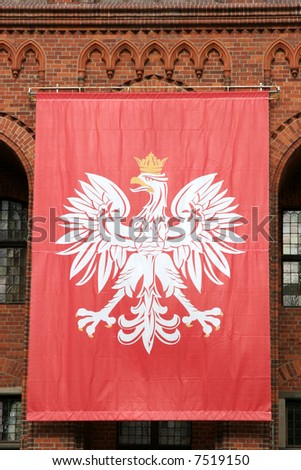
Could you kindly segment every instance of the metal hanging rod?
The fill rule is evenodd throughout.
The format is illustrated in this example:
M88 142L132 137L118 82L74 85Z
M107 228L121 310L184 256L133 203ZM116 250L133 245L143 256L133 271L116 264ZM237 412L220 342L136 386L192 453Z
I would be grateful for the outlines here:
M190 86L173 84L171 85L164 83L164 86L156 86L135 84L126 86L101 86L97 87L83 86L63 86L57 85L53 86L29 88L28 93L29 99L33 101L37 92L55 92L57 93L66 91L75 92L119 92L130 92L134 90L159 90L157 88L178 90L184 92L192 92L202 90L210 90L215 89L229 92L233 90L241 89L250 90L269 91L270 95L270 99L278 99L280 96L280 87L274 84L270 85L265 85L261 83L258 85L212 85Z

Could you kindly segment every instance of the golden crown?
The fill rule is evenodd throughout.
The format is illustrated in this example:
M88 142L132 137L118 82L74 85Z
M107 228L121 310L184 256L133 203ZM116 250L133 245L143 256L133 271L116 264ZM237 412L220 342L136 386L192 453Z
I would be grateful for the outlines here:
M157 158L152 152L146 157L147 158L141 159L134 157L138 164L141 172L142 173L161 174L164 165L168 158L161 159Z

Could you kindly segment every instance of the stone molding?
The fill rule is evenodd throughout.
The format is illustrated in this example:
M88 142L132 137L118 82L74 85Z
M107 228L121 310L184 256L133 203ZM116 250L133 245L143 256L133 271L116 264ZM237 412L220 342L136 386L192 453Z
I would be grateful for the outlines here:
M289 3L276 4L272 3L231 3L201 4L197 1L188 4L184 2L175 4L171 2L158 3L152 2L117 2L113 0L94 4L59 3L39 4L34 4L25 3L11 4L7 1L1 8L0 15L0 25L6 29L14 29L18 27L27 31L29 30L53 28L75 30L101 29L113 31L126 27L133 30L141 28L155 30L159 29L170 30L189 28L212 30L222 28L234 29L241 31L245 28L288 28L301 26L300 3L296 1Z

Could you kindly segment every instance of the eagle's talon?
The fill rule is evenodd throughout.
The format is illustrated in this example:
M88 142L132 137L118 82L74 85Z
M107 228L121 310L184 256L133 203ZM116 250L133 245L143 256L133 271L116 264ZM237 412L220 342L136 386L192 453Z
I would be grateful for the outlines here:
M192 327L194 321L198 321L203 330L204 335L207 339L215 328L217 331L220 327L220 323L221 321L219 317L222 313L220 308L216 307L209 310L201 311L195 310L188 316L183 317L182 321L186 324L187 327Z
M77 322L79 331L83 331L85 330L87 334L90 338L94 337L93 335L97 326L99 322L103 321L109 329L116 321L115 317L110 317L106 311L102 311L96 312L90 311L82 308L77 311L76 316L81 317Z

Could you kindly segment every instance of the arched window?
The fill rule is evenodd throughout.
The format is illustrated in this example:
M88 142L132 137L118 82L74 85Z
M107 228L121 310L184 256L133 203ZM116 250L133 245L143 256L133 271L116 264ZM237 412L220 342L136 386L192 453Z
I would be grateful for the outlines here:
M299 148L292 157L285 168L281 182L280 191L280 203L282 223L282 297L284 307L301 307L301 182L301 151Z
M0 140L0 304L21 303L25 302L26 266L27 215L28 186L25 171L14 151L4 142Z
M301 169L301 148L298 148L290 158L285 167L281 178L279 195L280 219L282 262L282 304L278 320L279 330L279 342L278 351L280 363L288 368L296 381L291 385L288 378L279 394L279 448L301 449L301 382L297 371L294 371L294 363L298 364L300 358L299 351L300 339L301 285Z

